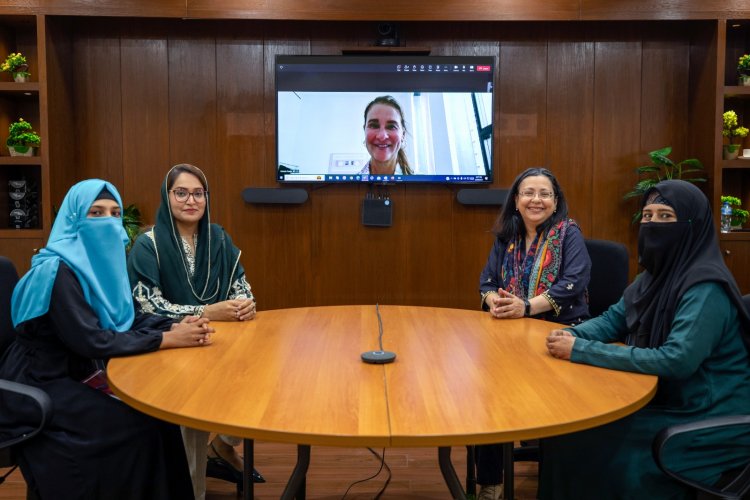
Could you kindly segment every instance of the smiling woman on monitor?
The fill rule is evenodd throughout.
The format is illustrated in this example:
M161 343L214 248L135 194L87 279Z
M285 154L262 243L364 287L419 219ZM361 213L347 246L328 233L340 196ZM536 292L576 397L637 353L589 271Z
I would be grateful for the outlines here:
M401 107L392 96L387 95L377 97L368 104L364 112L364 123L363 127L365 136L364 144L370 156L370 159L359 174L389 175L412 175L412 170L409 165L405 150L406 138L407 131Z

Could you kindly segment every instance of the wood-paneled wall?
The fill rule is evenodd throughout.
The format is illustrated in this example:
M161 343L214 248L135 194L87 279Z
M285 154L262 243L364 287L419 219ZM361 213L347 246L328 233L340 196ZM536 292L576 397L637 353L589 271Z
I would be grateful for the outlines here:
M309 201L299 206L246 205L240 197L243 187L276 187L273 60L276 54L336 54L345 46L371 44L373 23L343 22L142 20L48 18L54 50L50 81L50 136L53 203L58 204L70 183L86 177L105 177L120 187L126 203L137 203L148 222L153 222L160 183L171 164L194 162L208 174L212 201L212 218L226 227L243 253L242 262L263 309L298 306L374 302L473 308L478 306L477 280L493 241L489 230L498 211L493 207L467 207L455 201L456 187L418 185L386 187L393 201L393 227L389 229L361 226L360 207L369 187L357 185L311 187ZM495 187L508 187L516 175L528 166L546 165L557 174L586 237L620 240L634 250L636 232L629 222L636 203L621 199L637 180L634 169L647 160L646 152L670 144L679 160L710 148L714 136L705 137L709 147L687 139L692 121L713 119L713 110L695 105L690 88L712 70L704 43L716 31L716 21L699 22L521 23L403 23L400 32L408 45L429 46L438 55L468 54L497 56L495 131ZM524 135L504 123L521 115L537 126ZM326 134L326 117L310 117L310 134ZM703 36L703 52L697 55L691 41ZM58 105L53 102L66 96L71 105ZM701 158L710 169L711 157Z

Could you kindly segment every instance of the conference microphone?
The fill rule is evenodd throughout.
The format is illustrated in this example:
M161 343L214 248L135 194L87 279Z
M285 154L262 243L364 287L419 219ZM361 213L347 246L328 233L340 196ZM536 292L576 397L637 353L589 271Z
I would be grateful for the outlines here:
M382 340L383 332L382 319L379 310L379 306L376 302L376 310L379 328L379 338L378 338L380 350L378 351L366 351L361 354L361 358L365 363L376 364L384 364L393 362L396 358L396 354L392 352L383 350Z

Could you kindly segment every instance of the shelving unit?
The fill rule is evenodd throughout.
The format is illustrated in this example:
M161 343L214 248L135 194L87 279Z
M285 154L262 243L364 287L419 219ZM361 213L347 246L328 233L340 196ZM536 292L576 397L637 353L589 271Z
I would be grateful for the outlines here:
M10 52L20 52L26 57L31 75L29 82L15 83L9 73L0 74L0 161L0 243L2 254L10 257L24 273L35 250L42 246L48 233L51 222L49 203L49 188L47 150L48 135L44 94L45 90L44 40L44 17L35 15L1 15L0 20L0 58L4 59ZM20 118L27 120L42 137L42 146L35 151L35 157L11 157L4 143L9 125Z
M750 128L750 87L738 85L737 63L740 56L750 52L750 19L744 20L727 20L724 31L725 40L723 57L719 57L718 64L719 78L724 80L717 101L719 108L717 112L720 124L722 112L732 109L737 113L739 124ZM714 190L714 206L718 212L721 195L730 195L740 198L743 202L743 209L750 209L750 159L723 160L720 146L716 153L717 160L714 175L716 186ZM719 235L721 249L727 264L734 275L743 293L750 293L750 230L743 230ZM750 148L750 136L743 140L741 148ZM721 125L717 129L718 144L722 144ZM745 229L750 228L750 223L745 223Z

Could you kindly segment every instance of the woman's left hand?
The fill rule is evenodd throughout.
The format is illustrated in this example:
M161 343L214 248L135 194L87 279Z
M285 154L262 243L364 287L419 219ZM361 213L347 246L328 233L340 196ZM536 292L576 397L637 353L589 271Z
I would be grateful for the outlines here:
M495 318L504 319L520 318L524 317L525 307L523 300L506 291L501 288L498 291L499 298L494 299L495 306L491 308L490 312Z
M576 339L570 332L563 330L553 330L546 339L546 346L549 352L553 357L566 360L570 360L571 353Z
M236 299L236 302L239 302L237 309L236 317L238 321L243 321L250 320L254 318L256 314L256 304L254 299Z

